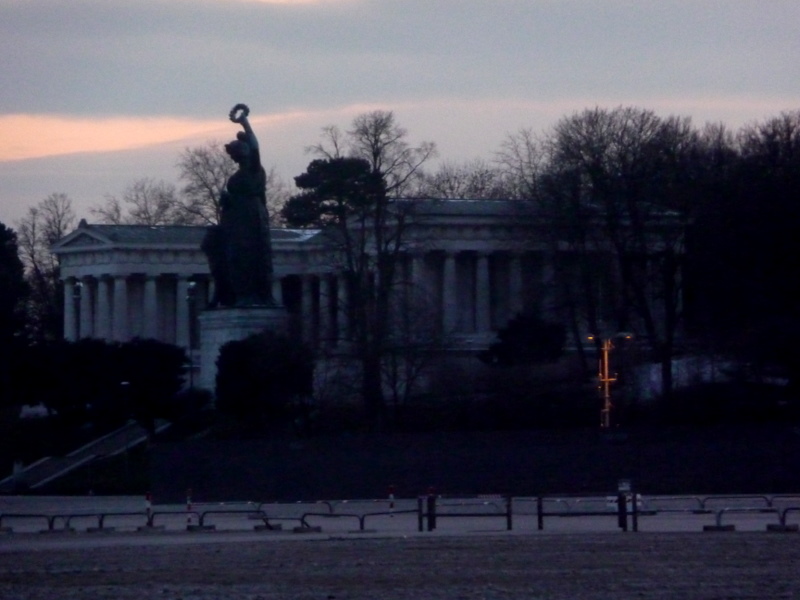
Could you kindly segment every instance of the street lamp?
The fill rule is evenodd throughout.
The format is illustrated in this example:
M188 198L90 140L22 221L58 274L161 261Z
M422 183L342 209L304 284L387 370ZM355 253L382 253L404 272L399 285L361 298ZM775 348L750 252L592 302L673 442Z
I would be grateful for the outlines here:
M598 339L601 341L598 380L600 389L602 390L603 404L601 411L600 425L602 429L607 429L611 427L611 413L613 406L611 399L611 384L617 381L617 377L616 373L612 376L610 370L610 356L611 352L614 348L613 339L620 339L629 340L633 339L633 334L625 332L620 332L611 337L599 338L593 335L588 336L588 339L593 341Z

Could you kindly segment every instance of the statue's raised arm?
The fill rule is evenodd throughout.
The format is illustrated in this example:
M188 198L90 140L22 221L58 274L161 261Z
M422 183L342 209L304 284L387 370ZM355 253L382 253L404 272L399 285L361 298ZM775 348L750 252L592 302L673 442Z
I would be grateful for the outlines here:
M247 117L249 116L249 106L240 103L235 105L231 110L229 114L229 117L232 122L242 125L246 137L243 141L247 142L253 150L258 150L258 141Z

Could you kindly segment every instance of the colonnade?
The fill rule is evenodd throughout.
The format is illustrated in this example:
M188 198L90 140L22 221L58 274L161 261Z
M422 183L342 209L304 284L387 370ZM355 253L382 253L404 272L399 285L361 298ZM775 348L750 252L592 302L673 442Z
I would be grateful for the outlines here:
M463 338L488 340L515 315L525 310L542 310L552 296L550 277L541 254L506 251L449 251L437 250L404 253L396 267L392 304L395 317L406 311L438 334L456 340ZM197 313L206 309L211 283L207 273L174 273L150 274L135 273L124 275L98 275L66 278L64 282L65 339L72 340L88 337L124 342L135 337L152 338L187 348L193 347L192 338ZM286 273L277 265L273 293L277 302L286 306L293 318L295 332L312 345L335 345L350 334L350 290L342 273L329 268L303 273Z
M188 348L192 347L193 305L199 310L205 308L208 289L208 276L204 274L190 275L165 274L155 275L129 274L129 275L69 277L64 280L64 338L73 341L81 338L90 337L114 341L127 341L135 337L151 338Z
M541 310L552 304L552 288L549 275L540 256L522 253L465 251L451 252L437 251L410 253L401 257L393 284L392 308L397 318L400 310L410 311L415 318L425 320L428 326L439 334L455 340L466 337L488 340L515 315L526 310ZM352 293L341 273L326 272L284 276L281 286L281 296L277 295L297 318L304 340L316 344L325 343L335 345L338 340L347 338L350 297Z

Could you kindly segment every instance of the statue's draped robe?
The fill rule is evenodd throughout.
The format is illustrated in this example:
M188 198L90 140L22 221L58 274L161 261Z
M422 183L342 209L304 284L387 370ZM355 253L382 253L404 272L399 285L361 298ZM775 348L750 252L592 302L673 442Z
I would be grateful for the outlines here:
M240 165L239 170L230 177L227 183L227 194L223 196L220 225L216 234L220 238L216 245L218 252L216 259L224 263L217 270L221 275L215 279L227 278L227 281L216 281L220 289L217 295L221 304L231 306L274 306L272 295L272 264L269 221L265 198L266 174L261 164L258 150L251 149L249 156Z

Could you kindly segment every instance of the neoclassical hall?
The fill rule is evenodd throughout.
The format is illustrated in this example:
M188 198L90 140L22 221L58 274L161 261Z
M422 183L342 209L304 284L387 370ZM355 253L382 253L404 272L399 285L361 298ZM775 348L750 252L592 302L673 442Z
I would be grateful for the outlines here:
M477 351L488 346L512 317L523 311L548 312L553 301L552 278L546 236L537 235L545 225L521 203L505 201L417 200L413 222L405 234L395 296L414 297L414 310L433 328L445 336L448 351ZM116 225L90 224L82 221L78 228L56 243L51 250L58 256L64 287L65 338L69 340L91 337L122 342L137 337L152 338L182 346L194 356L199 350L198 316L208 308L214 291L206 258L200 247L205 227ZM345 351L347 336L347 290L343 283L335 251L319 230L272 229L273 274L273 297L287 309L291 331L315 347Z

